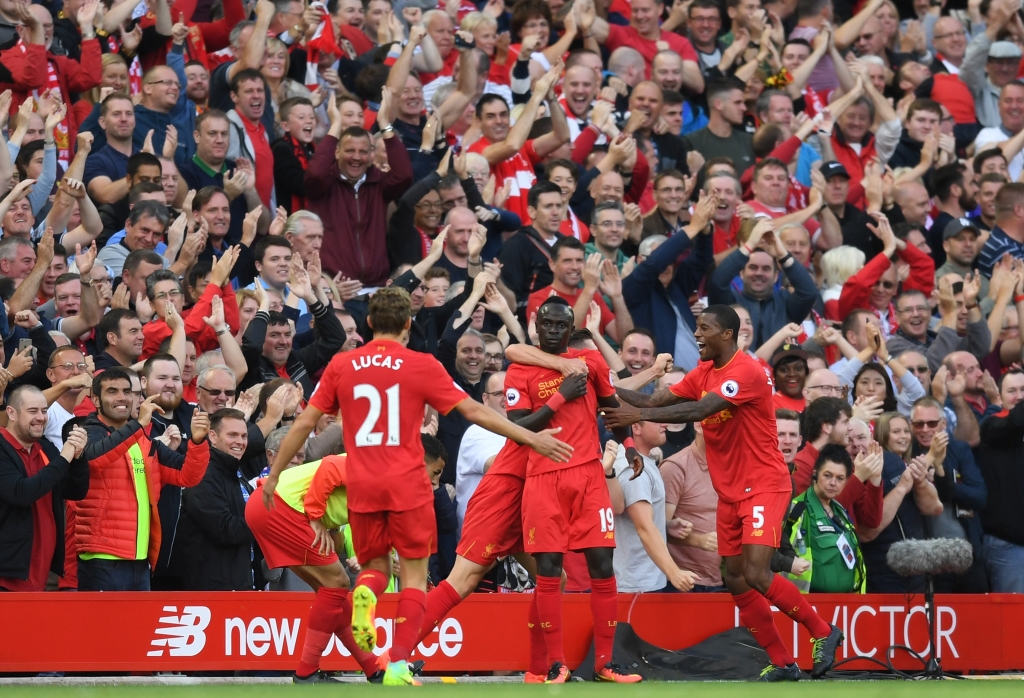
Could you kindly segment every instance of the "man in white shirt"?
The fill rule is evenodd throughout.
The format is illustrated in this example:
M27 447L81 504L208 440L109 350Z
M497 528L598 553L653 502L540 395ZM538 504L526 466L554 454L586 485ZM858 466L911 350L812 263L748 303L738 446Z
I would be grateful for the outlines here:
M83 390L91 386L92 378L88 371L84 355L75 346L68 345L59 347L51 354L46 374L53 386L50 390L59 391L59 395L48 408L44 437L48 439L59 449L63 448L62 430L65 423L74 417L73 411Z
M460 530L468 503L483 476L492 465L496 456L506 442L506 438L476 425L471 425L464 434L459 449L456 474L456 490L457 514ZM482 403L504 417L506 413L504 384L505 372L499 371L485 376L482 397Z

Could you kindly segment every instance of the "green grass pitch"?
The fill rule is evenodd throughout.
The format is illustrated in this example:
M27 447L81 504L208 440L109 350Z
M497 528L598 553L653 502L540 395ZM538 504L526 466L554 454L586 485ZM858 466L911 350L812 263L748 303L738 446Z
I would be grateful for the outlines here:
M421 687L397 689L357 684L330 686L250 685L215 686L201 685L175 687L157 686L91 687L87 688L47 686L7 686L2 689L3 698L176 698L279 698L283 696L341 696L345 698L406 694L423 698L471 698L477 696L492 698L574 697L599 698L778 698L922 698L1018 698L1024 694L1024 686L1020 680L1002 681L912 682L906 681L806 682L782 685L762 685L746 683L643 684L630 686L571 684L560 686L532 686L501 684L426 685Z

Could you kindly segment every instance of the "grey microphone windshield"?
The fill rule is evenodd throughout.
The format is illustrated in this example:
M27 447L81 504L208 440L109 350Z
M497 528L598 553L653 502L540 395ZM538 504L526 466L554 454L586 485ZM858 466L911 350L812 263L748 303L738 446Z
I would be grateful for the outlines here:
M890 568L901 576L934 575L945 573L963 573L972 565L972 546L968 541L961 539L940 538L923 540L906 540L897 542L891 545L887 554L887 562Z

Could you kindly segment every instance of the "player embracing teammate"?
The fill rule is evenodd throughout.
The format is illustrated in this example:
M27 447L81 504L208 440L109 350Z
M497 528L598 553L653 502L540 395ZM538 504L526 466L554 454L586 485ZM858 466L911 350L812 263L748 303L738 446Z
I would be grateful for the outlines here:
M619 389L618 394L627 405L604 411L607 426L625 427L640 421L675 423L701 421L712 483L718 495L717 530L719 553L726 559L725 581L739 609L740 619L767 652L771 663L761 674L762 681L799 681L802 672L784 645L773 620L771 603L810 631L813 661L812 678L822 678L833 664L835 651L844 639L840 630L822 620L791 581L770 572L769 562L779 544L791 494L791 482L778 445L772 398L773 385L770 373L735 345L741 321L735 311L726 305L712 305L699 316L694 334L702 362L679 383L650 395Z
M394 640L383 679L385 685L415 685L407 660L419 637L425 609L428 558L437 548L432 488L424 467L424 453L420 436L425 404L446 415L455 408L470 421L559 461L569 460L572 448L554 438L551 431L535 433L516 425L471 399L449 379L445 370L433 356L406 349L404 342L411 324L410 296L402 289L386 288L376 292L370 300L368 322L375 336L361 348L337 355L328 366L307 406L283 442L262 491L269 507L280 475L323 414L339 413L346 428L346 485L353 546L362 570L351 595L353 636L358 647L370 652L376 644L375 601L387 586L390 574L390 550L398 550L403 584L396 615Z

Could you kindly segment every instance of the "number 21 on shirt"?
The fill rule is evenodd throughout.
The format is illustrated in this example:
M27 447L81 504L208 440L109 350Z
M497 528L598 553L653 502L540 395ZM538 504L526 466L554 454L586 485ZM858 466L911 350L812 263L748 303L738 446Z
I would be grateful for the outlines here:
M369 403L367 415L362 425L357 431L354 444L359 447L379 446L383 443L388 446L398 446L400 442L399 407L399 384L396 383L384 391L387 414L387 437L385 442L383 432L372 430L376 427L382 411L382 397L377 387L370 384L359 384L354 387L352 396L356 399L366 399Z

